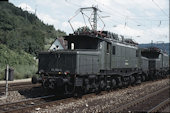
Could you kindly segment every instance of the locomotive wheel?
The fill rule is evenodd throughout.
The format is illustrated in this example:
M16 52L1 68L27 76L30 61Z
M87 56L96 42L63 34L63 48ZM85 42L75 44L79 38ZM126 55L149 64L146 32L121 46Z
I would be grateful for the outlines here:
M74 90L74 86L70 84L66 84L64 87L66 95L67 94L73 94Z
M142 81L143 82L144 82L146 78L145 75L141 75Z
M149 80L148 75L149 74L145 74L145 81L148 81Z
M81 98L83 94L83 92L82 87L75 87L74 93L74 97L77 98Z
M85 94L89 92L90 87L88 83L86 86L85 84L84 91Z
M126 88L129 86L130 82L129 79L130 81L130 77L124 77L126 78L122 77L122 86ZM128 79L128 80L125 79L129 78Z
M140 75L137 75L135 79L136 79L135 82L136 80L135 84L141 84L141 81L142 79Z
M47 86L46 87L43 81L41 84L43 86L41 87L42 89L45 93L46 94L51 94L55 93L54 90L50 90Z
M130 76L130 85L132 85L132 87L135 83L135 77L134 76Z
M122 88L123 87L123 83L122 82L121 77L117 77L117 82L116 80L118 88Z
M106 81L106 89L105 90L109 92L111 89L111 85L110 81Z
M114 79L112 79L112 89L115 89L116 87L116 80Z
M105 84L103 80L100 81L99 90L104 90L105 86Z
M96 92L95 90L96 94L99 94L101 92L100 88L99 83L96 83Z

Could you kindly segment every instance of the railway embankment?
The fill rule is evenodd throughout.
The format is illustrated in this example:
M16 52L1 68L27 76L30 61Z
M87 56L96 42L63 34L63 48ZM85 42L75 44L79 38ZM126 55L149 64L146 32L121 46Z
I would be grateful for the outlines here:
M38 110L39 111L33 110L33 112L72 112L76 113L83 112L102 112L110 109L114 109L119 107L124 104L126 104L142 97L149 94L159 90L168 86L169 86L169 79L164 79L152 82L154 81L149 81L137 86L130 86L127 88L119 89L109 92L102 92L101 94L97 95L94 94L94 95L83 96L82 99L79 99L65 103L65 102L59 104L59 105L47 106L43 108L40 107Z
M29 100L29 107L28 109L25 103L25 108L21 108L27 110L32 110L32 112L59 112L73 112L77 113L82 112L96 112L111 111L118 108L123 105L125 105L145 96L160 90L164 88L169 86L169 79L167 78L165 79L154 81L148 81L136 86L130 86L127 88L117 89L109 92L105 91L104 91L97 95L93 93L82 96L82 98L76 98L78 99L72 98L64 98L56 99L48 101L43 101L45 100L41 99L40 103L36 104L36 102L31 102L31 98L33 100L34 100L38 97L40 98L44 96L48 96L48 94L40 87L34 87L12 91L9 91L8 97L0 100L1 105L6 104L22 101L27 102L25 101ZM17 103L15 106L17 109ZM27 81L27 83L25 85L29 83ZM10 107L7 109L11 109ZM16 83L15 84L17 87Z

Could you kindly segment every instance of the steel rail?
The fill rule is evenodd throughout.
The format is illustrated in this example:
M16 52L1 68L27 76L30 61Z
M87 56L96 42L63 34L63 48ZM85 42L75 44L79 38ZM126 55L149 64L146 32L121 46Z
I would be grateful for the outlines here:
M168 106L170 103L170 98L167 99L159 104L160 105L155 106L155 107L148 111L148 113L155 112L160 112L160 110L166 106Z
M36 102L40 103L44 101L40 101L43 99L43 100L48 99L56 96L54 95L49 95L47 96L40 97L29 99L23 100L21 101L8 103L4 104L0 104L0 113L4 113L16 111L19 109L22 109L26 107L27 106L32 106L37 103ZM33 102L29 104L28 105L29 102ZM23 104L24 102L25 104L26 105Z
M15 86L21 85L32 84L31 81L27 81L23 82L16 82L8 83L8 85ZM5 86L5 83L0 83L0 87Z
M72 98L68 98L59 100L54 100L47 102L40 103L33 105L28 106L16 109L6 112L7 113L21 113L26 112L26 113L31 111L28 110L34 110L34 108L39 108L37 107L41 108L46 106L55 105L59 104L63 102L69 102L71 100L75 100L75 99L71 97Z
M37 87L41 85L39 84L20 84L16 85L13 85L15 86L9 85L8 89L9 91L13 91L23 89L27 89L33 87ZM4 92L3 91L5 92L5 86L0 86L0 92Z
M170 87L169 86L162 89L155 92L149 94L143 97L131 102L117 108L110 110L109 111L110 112L122 112L130 107L134 106L150 98L150 97L154 97L153 96L158 94L165 90L169 89ZM107 112L108 112L108 111L107 111Z

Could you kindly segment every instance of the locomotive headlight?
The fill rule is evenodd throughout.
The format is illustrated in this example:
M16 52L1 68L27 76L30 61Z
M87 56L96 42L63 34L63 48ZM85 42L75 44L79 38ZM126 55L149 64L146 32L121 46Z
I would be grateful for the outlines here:
M38 72L39 74L44 73L44 70L41 70Z
M61 74L61 72L58 72L58 74Z
M68 75L70 73L67 71L63 73L66 75Z

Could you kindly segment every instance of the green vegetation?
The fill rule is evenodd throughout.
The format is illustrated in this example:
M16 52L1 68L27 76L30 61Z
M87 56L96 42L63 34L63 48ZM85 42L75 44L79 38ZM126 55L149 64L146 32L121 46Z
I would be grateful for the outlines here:
M91 31L89 27L85 26L81 27L80 27L74 32L77 33L86 32L90 32Z
M50 39L54 41L56 38L61 36L66 35L64 31L58 30L56 31L52 25L48 25L44 24L41 20L39 20L35 14L28 13L28 12L16 7L10 3L6 2L1 2L0 7L0 42L6 45L11 49L21 49L28 53L32 54L33 55L37 55L39 51L45 50L44 49L44 45L50 44L49 43L49 42L44 40Z
M48 49L48 48L54 40L58 37L60 37L66 35L66 33L60 30L55 30L55 29L52 25L48 25L44 24L41 20L38 19L36 15L28 12L16 7L12 4L7 2L0 2L0 54L0 79L2 79L4 75L4 71L6 64L8 64L15 69L15 78L22 78L27 77L32 74L36 72L37 68L37 64L33 58L37 56L40 51L43 51Z
M37 66L36 62L33 58L33 56L27 53L22 50L11 50L4 45L2 44L0 44L0 79L3 79L4 75L4 69L6 68L6 64L9 64L11 68L13 68L15 72L15 78L21 78L29 76L35 73L37 68Z
M149 43L151 44L139 44L139 47L145 48L153 46L159 48L160 48L170 55L170 43L157 43L159 44L153 43L154 44Z

